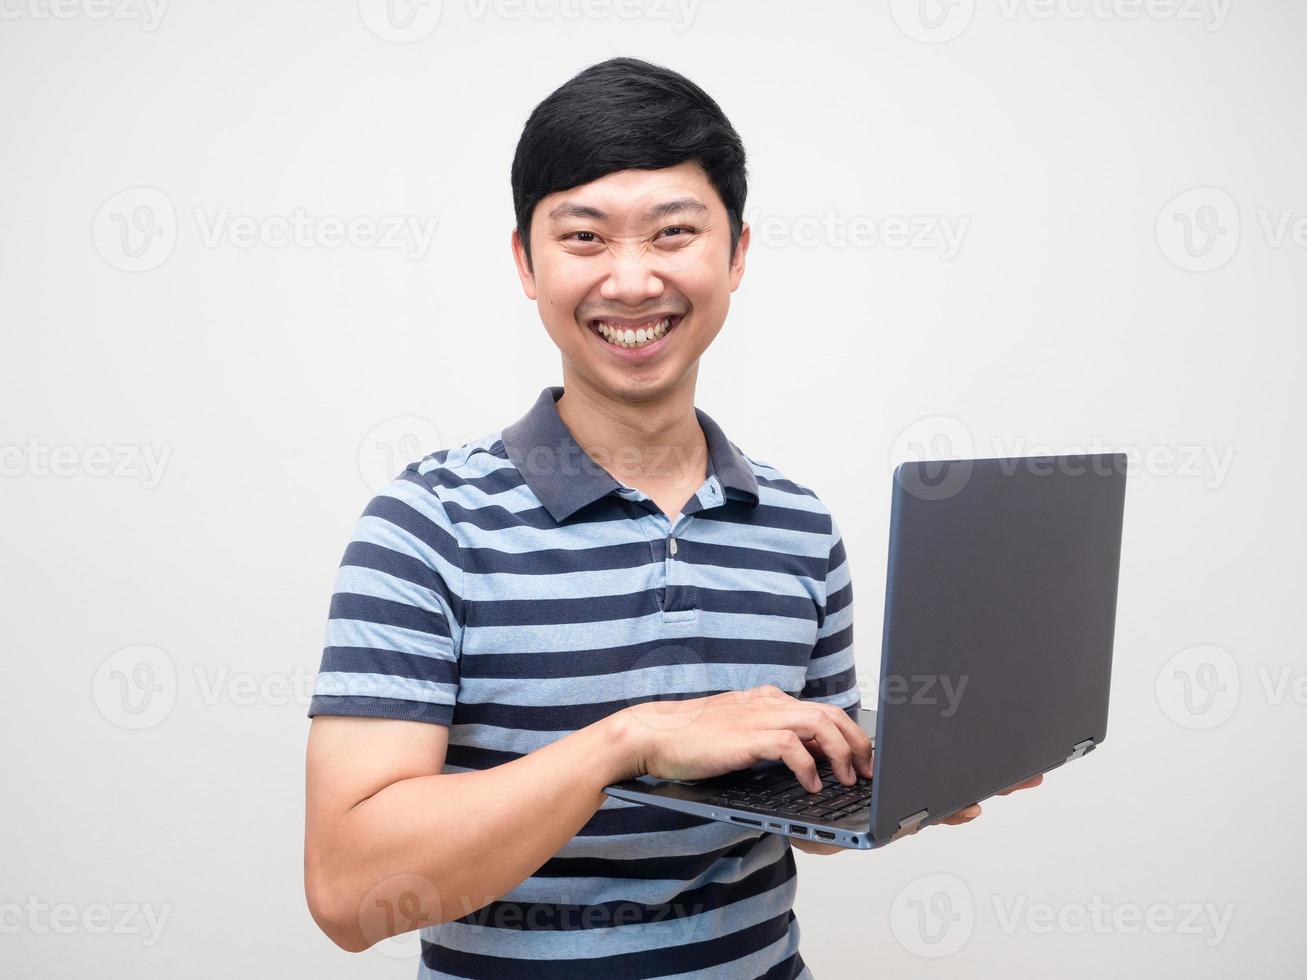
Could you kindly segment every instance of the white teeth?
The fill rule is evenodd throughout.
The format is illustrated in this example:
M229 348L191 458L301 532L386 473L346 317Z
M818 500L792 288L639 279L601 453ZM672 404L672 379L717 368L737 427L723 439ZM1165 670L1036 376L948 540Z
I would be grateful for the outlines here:
M626 348L637 348L648 344L662 337L668 331L670 320L665 318L650 326L633 329L626 329L616 328L601 321L598 326L598 331L609 343Z

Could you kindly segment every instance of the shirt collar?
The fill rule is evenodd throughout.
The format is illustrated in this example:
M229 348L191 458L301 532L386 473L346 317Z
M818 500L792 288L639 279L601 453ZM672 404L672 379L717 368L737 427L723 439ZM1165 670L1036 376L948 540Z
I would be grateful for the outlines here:
M522 418L503 429L501 436L506 452L529 486L557 522L561 522L583 507L623 486L580 447L559 414L555 404L564 391L562 386L548 386L542 390L534 405ZM709 455L708 475L717 477L723 486L747 495L751 504L758 503L758 482L749 463L707 414L695 407L696 417L705 436Z

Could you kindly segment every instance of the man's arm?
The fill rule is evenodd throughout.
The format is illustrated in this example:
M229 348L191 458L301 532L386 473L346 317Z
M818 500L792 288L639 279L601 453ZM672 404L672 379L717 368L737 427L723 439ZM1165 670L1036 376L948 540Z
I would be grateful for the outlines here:
M463 916L495 900L528 877L564 846L603 804L603 786L627 776L633 751L629 732L614 715L505 764L481 771L442 774L449 732L445 725L387 719L320 716L313 720L308 744L305 855L305 889L313 919L339 947L358 952L387 937Z
M306 773L305 890L312 915L327 935L345 949L358 951L390 936L466 915L504 894L539 868L585 824L604 801L601 787L628 774L616 761L631 755L614 721L597 724L508 763L483 771L444 773L450 725L457 700L465 584L461 549L436 487L411 466L372 499L357 523L336 576L321 666L314 689Z
M815 763L804 742L815 741L840 769L871 775L870 740L842 710L793 698L771 684L758 688L681 701L643 703L624 709L512 761L479 772L443 773L448 729L440 724L373 718L319 717L313 721L308 748L304 886L313 918L336 944L356 952L390 936L467 915L502 896L537 870L578 832L604 801L604 785L645 774L665 779L698 779L746 768L763 759L783 760L806 787L820 789Z

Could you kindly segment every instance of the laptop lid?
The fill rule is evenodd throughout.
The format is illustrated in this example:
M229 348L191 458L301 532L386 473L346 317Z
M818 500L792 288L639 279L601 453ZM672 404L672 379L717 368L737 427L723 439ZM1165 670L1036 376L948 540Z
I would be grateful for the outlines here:
M923 819L939 818L1092 748L1105 738L1115 619L1126 466L1123 453L1067 456L902 463L894 473L877 731L872 833L880 841Z

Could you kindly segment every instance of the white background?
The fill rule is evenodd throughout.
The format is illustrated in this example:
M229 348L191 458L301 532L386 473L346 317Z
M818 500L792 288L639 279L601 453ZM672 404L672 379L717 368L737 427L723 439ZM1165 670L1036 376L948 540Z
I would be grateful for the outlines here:
M500 429L561 378L557 353L516 281L509 252L511 154L530 108L579 69L617 53L640 56L683 71L717 98L747 143L756 239L726 327L702 362L697 401L745 451L814 489L837 514L853 565L864 702L875 702L891 459L930 445L983 456L1102 447L1131 451L1109 738L1101 749L961 828L934 827L880 852L799 857L802 951L816 976L1300 976L1304 726L1303 422L1307 12L1296 0L828 3L538 0L530 7L476 0L420 8L407 30L370 3L173 3L152 15L101 17L93 0L51 12L48 0L3 0L0 39L0 313L3 822L0 851L0 955L10 976L412 977L416 943L350 957L315 930L301 895L303 764L308 686L319 659L331 582L351 527L373 488L413 457ZM250 242L227 232L244 221L271 237L297 210L313 219L437 221L429 246ZM952 253L929 230L966 228ZM927 231L904 244L893 219Z

